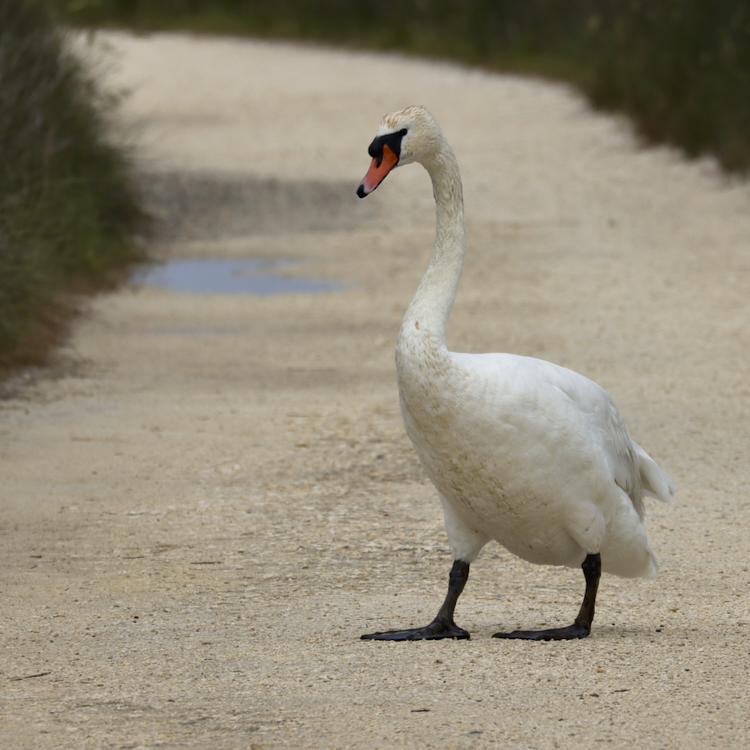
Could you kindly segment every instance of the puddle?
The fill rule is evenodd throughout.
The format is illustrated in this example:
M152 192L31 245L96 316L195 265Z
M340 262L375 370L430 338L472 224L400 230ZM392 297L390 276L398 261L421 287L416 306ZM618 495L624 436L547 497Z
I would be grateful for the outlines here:
M178 260L136 272L132 278L132 282L180 292L223 294L271 295L293 293L318 293L343 289L343 285L333 281L303 277L282 276L263 272L267 270L293 265L294 261L275 261L252 259L230 260L201 259L197 260Z

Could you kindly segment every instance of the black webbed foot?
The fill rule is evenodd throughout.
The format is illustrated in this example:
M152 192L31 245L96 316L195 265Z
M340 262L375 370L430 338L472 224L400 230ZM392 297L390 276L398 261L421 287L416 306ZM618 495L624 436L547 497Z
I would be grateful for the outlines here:
M470 565L460 560L455 560L450 573L448 591L445 599L435 619L425 627L412 629L378 632L362 635L360 639L371 640L408 641L417 640L460 639L470 639L470 634L455 624L454 619L455 606L468 578Z
M360 639L369 640L383 640L396 641L419 640L456 639L470 639L469 632L459 627L454 622L437 618L427 626L420 628L379 632L362 635Z
M510 632L497 632L492 637L506 639L519 639L540 641L557 640L568 640L586 638L590 633L590 625L584 622L576 622L572 625L564 627L537 631L531 630L517 630Z
M536 631L528 630L517 630L507 633L499 632L494 634L493 637L506 639L519 639L540 641L555 640L569 640L585 638L589 635L595 612L595 605L601 571L601 561L600 554L596 553L587 555L582 565L586 583L584 598L578 615L572 625L564 627Z

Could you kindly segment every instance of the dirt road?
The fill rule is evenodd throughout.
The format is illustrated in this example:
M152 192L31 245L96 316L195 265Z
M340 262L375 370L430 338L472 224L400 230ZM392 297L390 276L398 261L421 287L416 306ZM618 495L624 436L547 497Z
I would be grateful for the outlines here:
M248 41L107 35L118 59L111 86L132 88L122 116L136 142L147 189L164 226L155 257L293 259L301 262L279 272L339 281L341 292L265 296L188 294L135 286L93 300L54 367L7 386L0 407L0 637L0 746L8 748L306 748L637 748L641 750L750 747L750 658L750 188L722 180L709 163L687 163L667 149L640 150L624 122L593 113L566 87L406 59ZM457 152L465 183L469 238L467 264L447 336L450 348L467 351L510 351L548 359L591 376L614 396L633 435L678 483L679 493L670 508L649 506L648 526L663 572L654 582L604 578L592 637L571 643L493 641L493 631L569 622L583 595L580 571L527 566L494 544L484 549L458 607L457 622L472 632L471 642L385 643L359 641L361 632L427 622L442 600L450 560L438 505L404 434L398 409L393 350L401 317L426 265L433 239L432 194L423 169L401 169L364 202L353 193L369 162L366 150L383 113L421 102L437 116Z

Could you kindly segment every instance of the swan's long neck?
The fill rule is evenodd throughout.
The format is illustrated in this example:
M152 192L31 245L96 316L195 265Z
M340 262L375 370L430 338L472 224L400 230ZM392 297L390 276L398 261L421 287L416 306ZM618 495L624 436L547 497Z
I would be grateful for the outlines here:
M431 177L436 205L436 236L434 249L428 267L405 315L399 338L399 345L419 342L431 350L445 350L445 333L448 317L456 295L464 259L466 244L464 206L459 167L454 153L447 141L443 140L442 146L431 160L424 165Z

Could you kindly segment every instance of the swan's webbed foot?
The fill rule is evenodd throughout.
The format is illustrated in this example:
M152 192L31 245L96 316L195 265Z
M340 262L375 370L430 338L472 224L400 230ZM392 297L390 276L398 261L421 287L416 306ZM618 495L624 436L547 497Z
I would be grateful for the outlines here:
M575 621L573 625L563 627L537 631L531 630L517 630L510 632L499 632L494 634L493 637L507 639L518 639L542 641L555 640L568 640L586 638L590 633L591 628L589 623Z
M595 605L601 571L601 558L599 553L587 555L582 565L586 586L583 601L578 615L572 625L566 627L535 631L531 630L517 630L507 633L501 632L495 633L492 637L507 639L519 639L540 641L581 639L589 636L595 612Z
M383 640L396 641L419 640L456 639L470 639L469 632L459 627L451 620L446 620L438 617L425 627L412 629L378 632L362 635L360 639L369 640Z
M470 639L470 634L455 624L454 619L455 606L468 578L470 564L460 560L455 560L450 573L448 591L445 599L435 619L425 627L412 629L378 632L362 635L360 639L371 640L408 641L417 640L457 639Z

